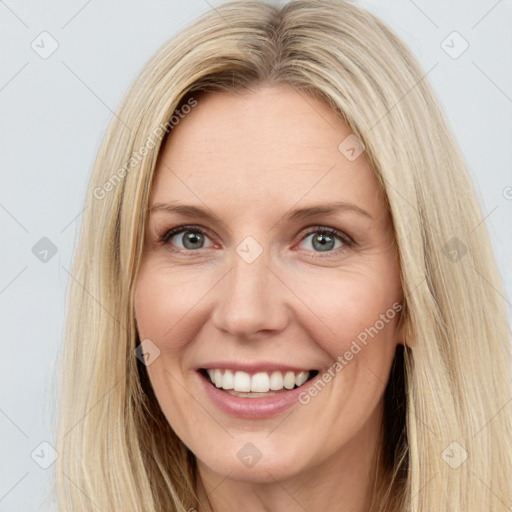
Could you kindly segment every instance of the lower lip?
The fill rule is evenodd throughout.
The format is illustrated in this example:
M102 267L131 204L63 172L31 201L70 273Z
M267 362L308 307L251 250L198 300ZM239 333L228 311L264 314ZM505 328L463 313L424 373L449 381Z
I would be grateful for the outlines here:
M249 419L261 419L273 417L290 408L298 402L298 397L314 380L307 381L304 385L294 389L267 397L251 398L237 397L223 391L213 385L199 372L197 373L207 394L216 406L226 413L237 417Z

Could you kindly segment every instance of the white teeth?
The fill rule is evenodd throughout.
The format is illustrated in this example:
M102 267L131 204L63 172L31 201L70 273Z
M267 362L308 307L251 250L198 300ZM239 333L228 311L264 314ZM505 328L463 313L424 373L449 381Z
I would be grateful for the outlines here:
M216 369L214 373L214 383L216 386L217 387L222 387L222 371L218 369Z
M300 386L305 383L309 375L309 372L298 372L295 378L295 384L298 386Z
M235 372L235 378L233 390L238 391L251 391L251 377L248 373L242 372Z
M284 377L283 384L284 382L284 387L289 390L292 389L295 385L295 373L291 371L287 371Z
M222 388L226 390L229 390L234 389L234 378L233 374L231 370L225 370L222 380Z
M278 371L273 371L270 377L270 389L273 390L279 390L283 388L283 378L282 373Z
M251 392L269 392L269 377L267 373L260 372L253 375L251 381Z
M279 371L267 372L259 372L252 375L246 372L240 371L213 369L208 369L207 372L211 381L216 387L240 393L268 393L273 391L290 390L297 386L303 385L309 378L310 372L306 371L296 372L291 371L283 372Z
M240 392L251 392L251 378L249 374L241 371L237 371L234 375L234 390Z

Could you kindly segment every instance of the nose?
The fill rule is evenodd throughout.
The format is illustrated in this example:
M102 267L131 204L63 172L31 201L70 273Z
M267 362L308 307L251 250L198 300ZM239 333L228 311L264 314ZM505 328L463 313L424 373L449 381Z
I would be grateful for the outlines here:
M289 321L290 315L290 309L287 300L290 292L272 269L266 256L269 251L264 251L256 260L249 263L237 253L234 254L232 268L216 287L216 301L211 317L212 322L218 329L239 339L249 339L262 332L278 332L284 329Z

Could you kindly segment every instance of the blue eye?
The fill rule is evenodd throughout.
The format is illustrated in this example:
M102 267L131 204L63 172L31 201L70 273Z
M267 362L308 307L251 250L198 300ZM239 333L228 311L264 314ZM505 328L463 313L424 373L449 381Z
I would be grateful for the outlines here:
M172 246L171 250L178 252L191 252L206 248L213 246L205 230L197 226L191 225L189 226L180 226L167 231L162 235L157 237L156 241L164 245ZM337 253L355 245L354 241L346 234L333 228L318 226L309 230L301 239L301 244L311 236L312 253ZM210 241L210 245L205 245L205 241ZM172 239L176 239L173 243Z
M184 249L192 251L204 248L204 243L207 236L204 230L196 226L181 226L166 232L163 236L158 238L158 241L164 244L170 244L172 238L176 238L177 240L181 240L182 247L178 247L180 251Z
M337 252L338 249L342 249L354 246L352 239L342 232L332 228L322 227L316 227L306 234L302 241L308 240L307 239L312 236L311 242L314 252ZM338 246L335 245L338 241Z

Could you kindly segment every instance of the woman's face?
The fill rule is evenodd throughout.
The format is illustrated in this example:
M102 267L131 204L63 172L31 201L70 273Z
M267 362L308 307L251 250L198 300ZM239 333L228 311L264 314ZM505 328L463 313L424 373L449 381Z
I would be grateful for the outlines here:
M285 86L267 86L241 96L217 93L207 95L173 130L159 158L150 201L151 210L144 255L136 285L135 312L140 341L150 354L147 370L159 404L172 428L197 457L201 470L257 483L286 478L318 468L321 464L343 464L357 468L369 461L381 428L382 400L397 343L405 342L398 328L401 288L390 217L370 164L347 125L325 103ZM169 234L169 230L185 226L182 231Z

